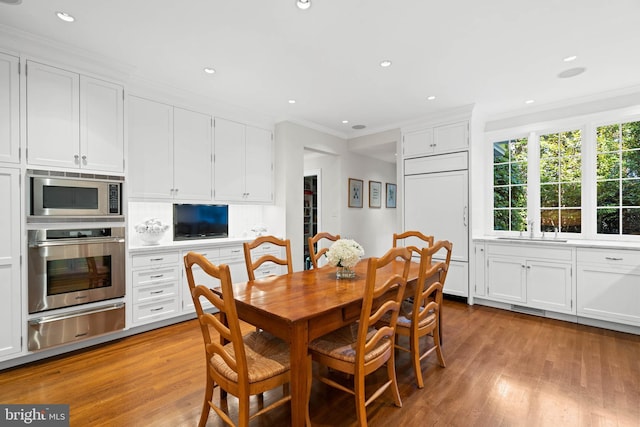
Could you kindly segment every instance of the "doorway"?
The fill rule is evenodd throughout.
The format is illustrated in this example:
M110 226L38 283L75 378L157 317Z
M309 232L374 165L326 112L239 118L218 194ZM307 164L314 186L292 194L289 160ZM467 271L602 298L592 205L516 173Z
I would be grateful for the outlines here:
M314 236L319 231L320 217L320 186L321 177L319 169L310 171L305 171L304 177L303 216L303 236L304 240L303 244L304 264L306 270L311 269L310 253L308 243L308 238Z

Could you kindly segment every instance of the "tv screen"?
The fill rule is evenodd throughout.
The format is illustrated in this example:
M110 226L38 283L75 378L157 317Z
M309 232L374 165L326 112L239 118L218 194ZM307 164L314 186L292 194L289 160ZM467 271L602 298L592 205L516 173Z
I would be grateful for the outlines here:
M228 205L212 205L190 204L174 204L173 220L174 232L174 240L202 239L211 238L221 238L228 237Z

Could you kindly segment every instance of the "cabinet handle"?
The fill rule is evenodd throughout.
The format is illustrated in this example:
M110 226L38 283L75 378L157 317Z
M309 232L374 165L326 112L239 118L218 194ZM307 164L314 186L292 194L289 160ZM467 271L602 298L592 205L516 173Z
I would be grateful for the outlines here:
M238 253L242 251L239 250L231 250L232 253Z
M468 208L466 205L463 210L463 224L466 228L467 224L467 216Z
M151 258L150 261L152 262L161 261L165 258Z
M79 155L77 154L75 154L74 157L75 162L78 163L79 161Z
M83 162L87 163L86 162L87 160L87 156L85 155L84 155L82 157Z
M161 274L159 275L153 275L149 277L152 279L156 279L161 278L165 275Z
M164 307L160 307L158 308L154 308L149 311L153 312L161 311L165 308Z
M607 256L606 258L605 256L605 259L615 261L620 261L624 259L621 257L611 257Z
M527 269L531 269L531 266L527 266Z
M153 295L157 294L160 294L164 292L164 290L160 290L158 291L153 291L149 293Z
M525 265L521 265L521 269L522 267L523 269L527 267Z

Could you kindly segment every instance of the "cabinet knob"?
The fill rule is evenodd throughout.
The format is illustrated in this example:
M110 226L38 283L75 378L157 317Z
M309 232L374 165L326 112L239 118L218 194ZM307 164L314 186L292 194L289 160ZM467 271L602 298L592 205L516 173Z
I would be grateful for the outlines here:
M77 154L75 154L74 157L75 162L78 162L79 160L79 155Z
M87 158L87 157L88 156L84 155L83 154L82 159L86 164Z

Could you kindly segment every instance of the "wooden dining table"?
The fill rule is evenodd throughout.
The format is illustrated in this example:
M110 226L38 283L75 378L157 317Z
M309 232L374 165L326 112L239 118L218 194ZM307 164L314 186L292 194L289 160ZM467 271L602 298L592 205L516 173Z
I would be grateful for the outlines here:
M312 340L359 319L365 286L368 259L363 259L355 267L356 277L352 279L336 279L336 267L329 266L277 276L272 276L245 282L234 283L233 287L238 315L240 319L267 331L290 343L291 387L291 426L301 426L305 424L308 372L307 366L308 344ZM377 281L383 281L395 274L402 274L403 265L402 261L394 261L377 272ZM409 273L407 289L404 296L410 295L410 289L414 287L418 277L419 264L412 261ZM213 291L220 293L219 288Z

